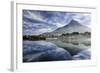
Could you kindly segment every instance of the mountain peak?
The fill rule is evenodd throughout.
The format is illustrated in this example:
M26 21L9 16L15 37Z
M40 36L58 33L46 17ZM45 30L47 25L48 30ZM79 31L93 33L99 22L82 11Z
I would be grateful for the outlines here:
M64 26L64 27L59 28L52 32L55 33L67 33L78 32L83 33L88 31L89 32L90 32L90 28L87 27L81 24L74 20L72 20L69 24Z
M76 21L74 20L73 20L67 25L63 27L74 26L84 26L82 25Z
M69 24L64 26L64 27L61 27L52 32L49 33L47 33L48 34L50 35L50 34L62 34L62 33L72 33L72 32L79 32L79 33L90 32L91 29L83 25L74 20L71 21ZM46 34L46 33L45 33Z

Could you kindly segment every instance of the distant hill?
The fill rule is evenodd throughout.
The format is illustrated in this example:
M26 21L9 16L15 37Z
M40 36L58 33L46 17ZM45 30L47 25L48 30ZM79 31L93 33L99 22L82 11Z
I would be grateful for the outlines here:
M89 31L88 32L92 31L91 30L91 29L83 25L82 25L76 21L74 20L72 20L69 24L63 27L59 28L52 32L48 33L43 33L46 35L47 34L51 35L49 34L59 34L66 33L79 32L81 33Z

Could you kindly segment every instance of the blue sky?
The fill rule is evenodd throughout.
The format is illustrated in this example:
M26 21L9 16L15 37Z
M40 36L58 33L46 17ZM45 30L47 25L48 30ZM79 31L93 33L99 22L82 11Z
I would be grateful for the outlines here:
M80 23L80 24L88 27L91 28L91 23L90 25L91 19L91 14L83 13L79 13L65 12L60 12L56 11L58 12L52 11L43 11L29 10L23 10L23 35L36 35L41 34L47 32L51 32L57 29L58 28L68 25L71 21L71 20L75 20Z

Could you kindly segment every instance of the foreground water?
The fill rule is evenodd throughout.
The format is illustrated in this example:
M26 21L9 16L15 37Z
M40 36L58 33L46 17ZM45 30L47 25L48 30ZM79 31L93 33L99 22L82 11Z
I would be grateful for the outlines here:
M90 49L89 50L90 46L87 46L83 44L77 43L79 44L67 43L60 41L23 41L23 62L34 62L49 61L59 61L63 60L61 61L66 60L84 60L89 59L91 58Z

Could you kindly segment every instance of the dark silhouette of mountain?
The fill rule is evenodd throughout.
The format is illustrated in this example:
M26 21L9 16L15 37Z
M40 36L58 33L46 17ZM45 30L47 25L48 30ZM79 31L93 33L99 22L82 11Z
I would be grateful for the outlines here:
M87 26L82 25L76 21L74 20L72 20L69 24L63 27L59 28L52 32L48 33L44 33L45 35L47 34L51 35L50 34L52 35L53 34L59 34L66 33L79 32L79 33L90 32L91 31L90 28L86 27Z

